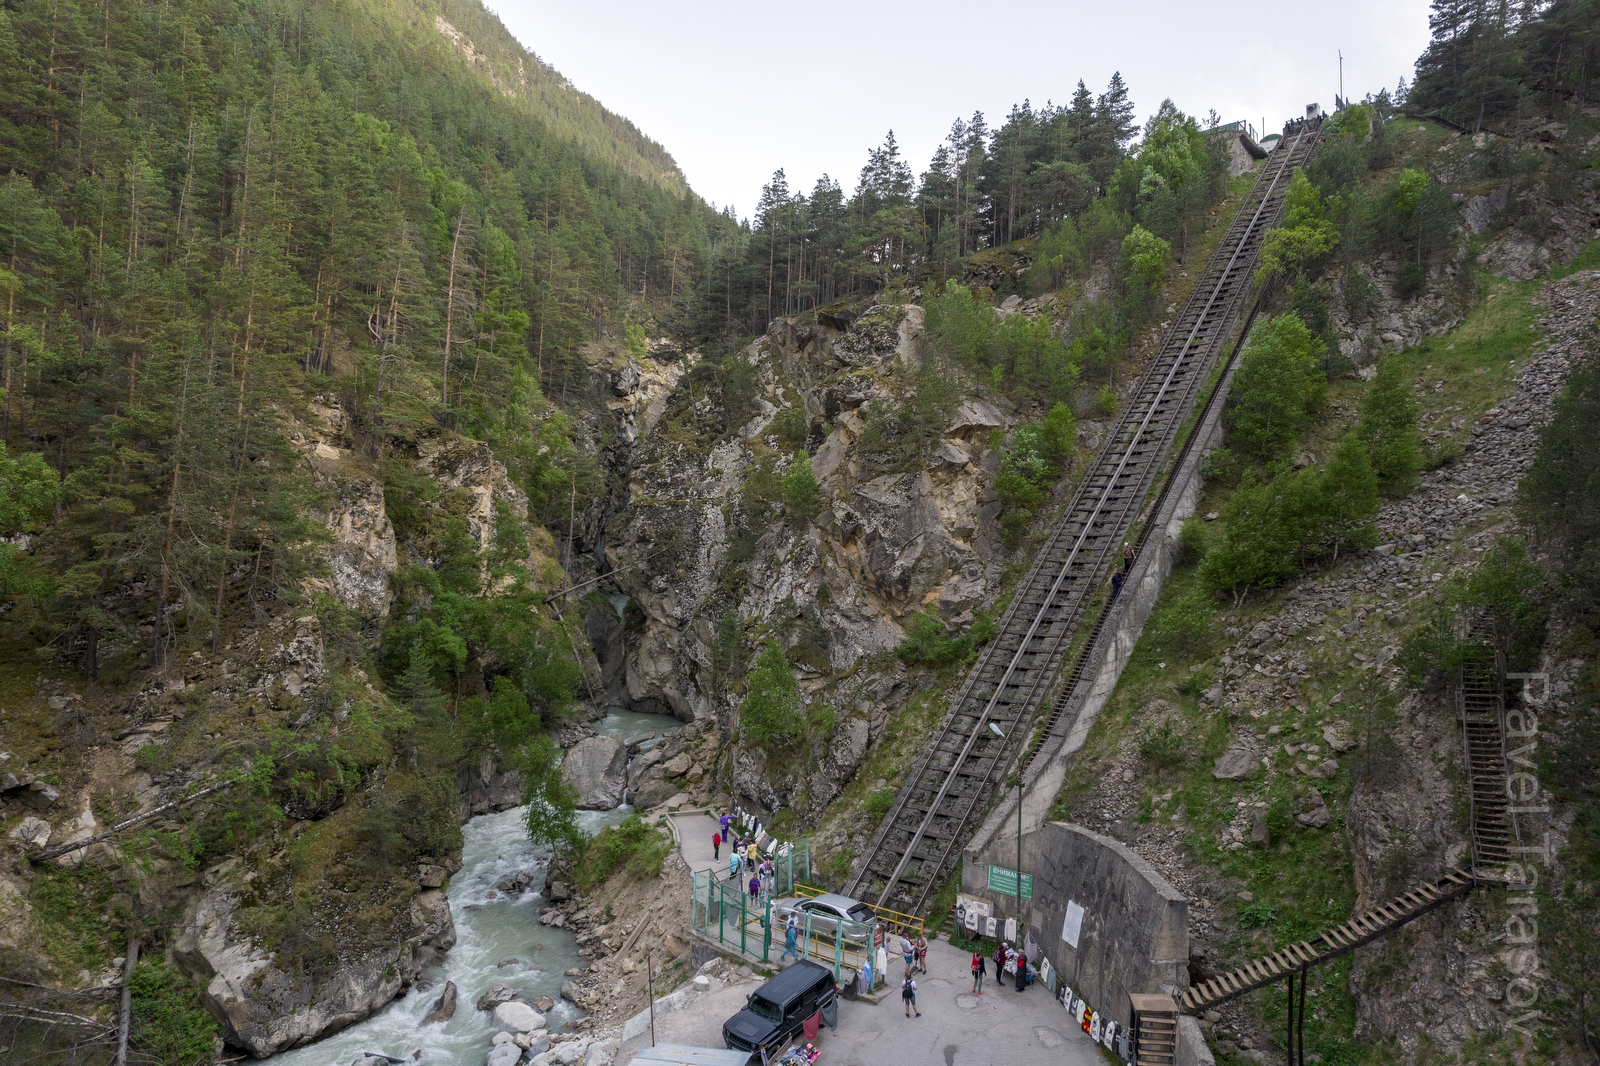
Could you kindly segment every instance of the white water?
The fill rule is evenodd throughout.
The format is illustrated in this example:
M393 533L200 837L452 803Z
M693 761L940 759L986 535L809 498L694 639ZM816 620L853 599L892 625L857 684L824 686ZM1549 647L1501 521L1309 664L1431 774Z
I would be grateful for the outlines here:
M442 966L427 969L415 987L363 1021L332 1037L273 1057L274 1066L346 1066L367 1051L407 1059L420 1050L420 1062L473 1065L482 1062L494 1033L487 1014L475 1010L476 999L495 984L507 984L526 999L548 994L557 1004L547 1015L547 1026L555 1031L584 1013L558 996L565 969L585 964L570 933L537 924L549 852L534 849L523 825L525 807L472 818L465 826L461 870L451 878L447 894L458 940ZM594 726L599 734L623 733L626 738L678 729L682 724L664 716L614 709ZM448 1023L421 1024L442 993L447 981L454 981L459 995L455 1015ZM579 824L587 834L620 822L632 812L631 805L604 812L579 812ZM508 895L493 886L524 869L535 878L525 893Z

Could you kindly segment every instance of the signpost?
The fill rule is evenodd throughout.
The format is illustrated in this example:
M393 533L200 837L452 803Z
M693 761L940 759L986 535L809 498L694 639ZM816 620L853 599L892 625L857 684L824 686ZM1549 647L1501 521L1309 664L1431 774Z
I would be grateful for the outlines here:
M1018 893L1017 871L997 865L990 865L988 869L988 888L998 894L1015 897ZM1033 875L1023 874L1021 880L1021 898L1029 901L1033 900Z

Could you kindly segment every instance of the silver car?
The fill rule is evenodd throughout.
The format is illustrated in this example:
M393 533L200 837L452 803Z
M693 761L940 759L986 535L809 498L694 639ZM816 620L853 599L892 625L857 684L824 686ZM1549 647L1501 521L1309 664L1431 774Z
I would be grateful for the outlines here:
M845 939L864 945L870 943L872 928L877 919L869 906L856 900L834 893L825 893L811 898L789 898L776 901L773 908L775 927L785 924L791 912L796 914L802 930L806 928L808 916L813 935L835 936L841 924L845 926Z

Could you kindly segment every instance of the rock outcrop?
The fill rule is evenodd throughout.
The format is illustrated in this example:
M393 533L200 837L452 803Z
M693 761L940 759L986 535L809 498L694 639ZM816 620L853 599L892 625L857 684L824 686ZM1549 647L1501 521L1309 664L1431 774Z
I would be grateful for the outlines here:
M610 810L621 804L626 787L627 755L625 740L621 736L595 737L585 738L567 751L562 762L562 776L578 792L578 808L589 810Z
M397 918L397 945L371 950L354 957L341 956L331 977L315 980L310 974L280 970L274 957L236 927L233 920L239 898L233 885L219 885L196 900L188 909L173 948L175 960L207 983L201 997L204 1005L224 1027L225 1040L260 1058L334 1034L371 1014L415 981L424 966L439 964L456 939L445 894L435 891L419 893Z

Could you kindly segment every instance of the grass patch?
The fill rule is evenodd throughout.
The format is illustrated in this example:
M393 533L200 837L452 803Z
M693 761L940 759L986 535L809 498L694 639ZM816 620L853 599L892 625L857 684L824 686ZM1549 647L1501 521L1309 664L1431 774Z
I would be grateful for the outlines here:
M617 826L605 828L588 842L574 869L574 881L580 890L587 891L602 883L620 871L640 880L659 876L662 863L673 847L670 835L657 827L645 824L636 812Z

